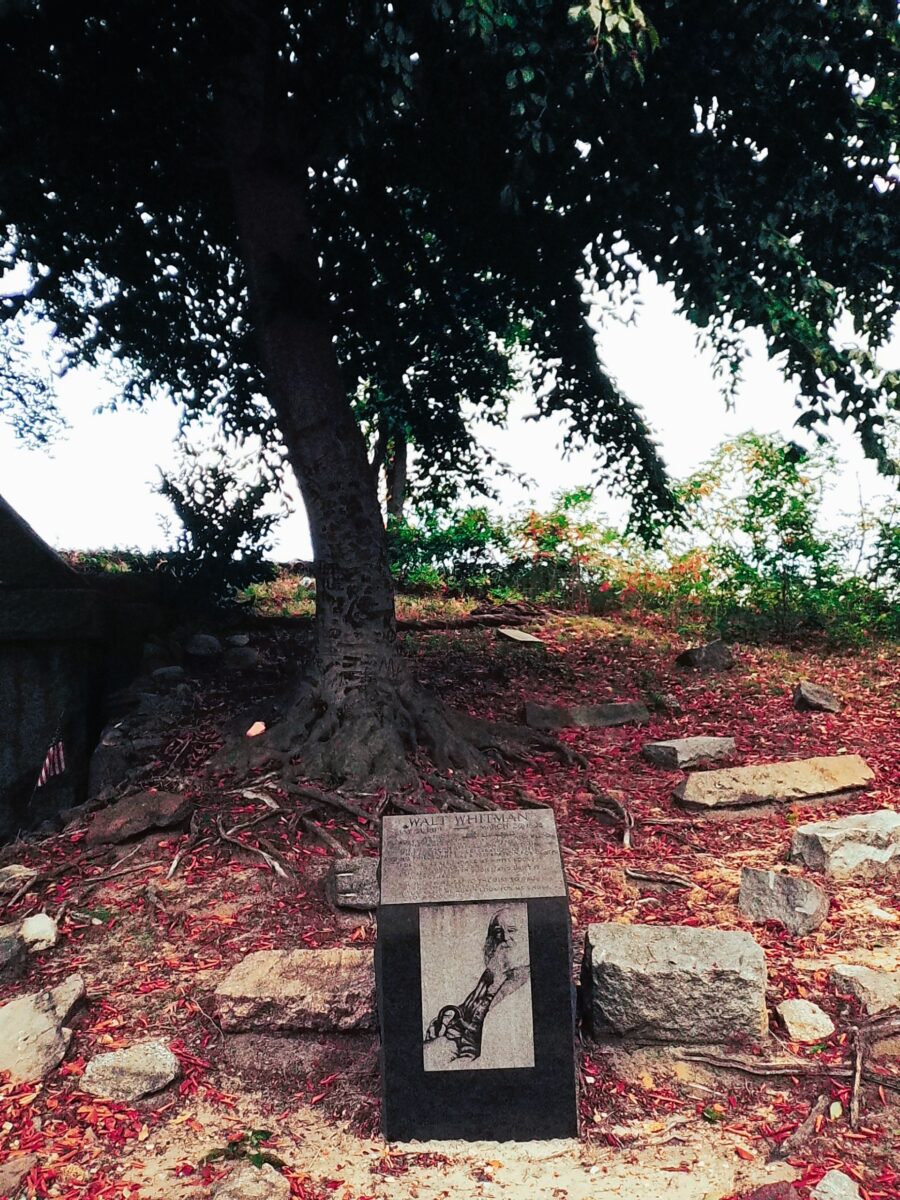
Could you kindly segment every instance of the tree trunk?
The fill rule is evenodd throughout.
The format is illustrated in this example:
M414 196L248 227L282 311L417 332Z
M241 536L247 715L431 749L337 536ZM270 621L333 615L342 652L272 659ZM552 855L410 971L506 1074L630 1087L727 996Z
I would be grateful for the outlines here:
M387 501L386 505L388 517L398 520L402 517L406 496L408 453L408 444L402 432L392 438L392 448L385 464L385 472L387 484Z

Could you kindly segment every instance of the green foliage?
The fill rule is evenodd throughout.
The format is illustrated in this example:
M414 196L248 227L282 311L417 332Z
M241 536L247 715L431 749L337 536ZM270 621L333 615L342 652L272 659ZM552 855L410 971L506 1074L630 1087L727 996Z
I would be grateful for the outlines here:
M280 1157L264 1149L264 1144L274 1136L271 1131L260 1129L255 1129L232 1138L226 1146L214 1148L200 1159L201 1165L220 1161L243 1160L258 1168L269 1165L279 1170L283 1169L286 1164Z
M398 583L404 589L413 591L424 590L472 591L483 590L497 573L508 548L509 538L502 524L490 516L485 508L469 508L442 515L431 509L416 522L404 518L388 521L388 540L391 568Z

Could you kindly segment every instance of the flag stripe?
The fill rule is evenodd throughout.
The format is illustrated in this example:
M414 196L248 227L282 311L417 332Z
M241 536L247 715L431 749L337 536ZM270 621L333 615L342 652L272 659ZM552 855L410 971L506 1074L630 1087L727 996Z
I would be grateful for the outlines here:
M66 768L64 744L60 741L51 745L45 757L37 783L37 788L45 785L51 777L64 773Z

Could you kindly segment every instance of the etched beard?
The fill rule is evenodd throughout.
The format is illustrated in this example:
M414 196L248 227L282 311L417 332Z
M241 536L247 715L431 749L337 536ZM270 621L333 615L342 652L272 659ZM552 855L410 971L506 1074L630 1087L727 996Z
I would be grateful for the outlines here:
M460 1005L444 1005L426 1030L425 1045L442 1037L453 1043L455 1060L480 1058L484 1023L490 1009L506 999L529 979L528 939L527 928L521 928L519 917L511 907L502 907L490 919L484 947L484 969L477 983Z

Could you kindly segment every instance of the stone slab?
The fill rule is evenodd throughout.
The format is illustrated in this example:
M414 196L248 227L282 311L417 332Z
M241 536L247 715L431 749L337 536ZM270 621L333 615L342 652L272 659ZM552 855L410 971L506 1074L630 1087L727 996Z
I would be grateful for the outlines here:
M765 956L761 946L747 933L677 926L648 926L607 923L588 926L582 972L582 1000L594 1037L613 1034L633 1041L708 1044L724 1043L735 1037L761 1038L767 1033Z
M868 879L900 869L900 813L885 809L832 820L808 823L797 827L792 838L790 857L794 861L838 879Z
M685 804L705 808L731 807L812 798L865 787L874 780L874 773L859 755L838 755L701 772L691 775L676 788L674 795Z
M808 879L778 871L743 867L741 874L739 905L741 913L754 922L763 923L770 920L778 921L793 935L806 935L820 926L828 916L830 901L827 893Z
M642 755L647 761L666 769L684 769L705 761L715 761L729 756L735 752L735 741L733 737L694 736L685 738L648 742L642 747Z
M555 730L567 728L605 728L634 723L641 724L649 722L651 714L643 702L624 701L587 705L564 706L542 705L527 701L524 708L525 723L530 727L542 730Z
M386 905L436 903L563 896L567 895L553 813L549 809L392 816L383 817L381 904Z
M375 983L371 949L346 947L337 949L259 951L249 954L230 971L214 992L214 1005L224 1031L347 1031L375 1028Z
M508 641L523 645L544 645L543 641L537 637L521 629L513 627L498 627L496 632L498 637Z

